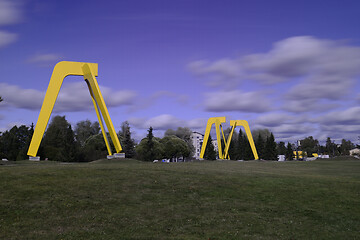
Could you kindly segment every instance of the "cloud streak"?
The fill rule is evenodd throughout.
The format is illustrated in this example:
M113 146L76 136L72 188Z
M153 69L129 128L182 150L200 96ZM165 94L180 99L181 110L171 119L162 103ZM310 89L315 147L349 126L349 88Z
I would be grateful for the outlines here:
M239 83L249 81L254 81L267 87L281 83L291 83L288 87L281 92L283 104L282 108L287 111L294 112L301 112L318 111L321 105L325 103L327 109L336 107L333 102L346 98L356 84L356 77L360 76L360 47L348 45L335 41L317 38L309 36L300 36L285 39L275 43L270 51L264 53L252 54L233 59L229 58L225 58L211 62L204 60L193 62L188 65L189 69L194 75L204 77L210 86L222 86L227 90L229 85L232 89L237 88Z
M63 58L61 56L57 54L53 54L49 53L50 54L37 54L31 57L27 60L27 62L33 64L43 67L53 66Z
M214 112L218 112L235 111L241 112L260 113L269 111L271 108L268 102L269 102L264 96L264 94L260 92L244 92L237 90L231 91L225 91L206 93L205 95L205 99L204 103L206 111Z
M72 83L64 83L60 91L53 111L57 113L62 112L70 112L87 111L93 109L93 105L86 83L82 82L76 82ZM45 94L44 92L33 89L23 89L17 86L4 83L0 83L0 95L3 97L4 101L0 103L0 107L12 107L31 110L40 110ZM107 107L130 106L137 94L134 91L126 90L115 91L107 87L99 86L107 106Z
M186 120L180 119L172 115L168 114L162 114L148 119L142 118L131 118L128 120L130 124L139 129L147 129L151 126L155 130L160 130L175 129L179 127L188 127L193 130L205 128L207 120L208 119L201 118L197 118L189 120Z
M0 31L0 48L1 48L10 44L16 41L17 40L17 36L16 34L3 31Z
M18 23L22 18L22 2L17 0L0 0L0 26L3 26ZM17 34L8 32L3 30L0 30L0 48L4 47L16 41L17 39Z

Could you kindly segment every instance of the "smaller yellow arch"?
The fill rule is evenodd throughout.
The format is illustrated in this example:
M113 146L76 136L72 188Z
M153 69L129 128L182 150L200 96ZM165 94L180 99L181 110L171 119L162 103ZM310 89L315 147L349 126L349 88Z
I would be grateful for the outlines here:
M236 126L243 126L245 129L246 134L248 138L255 160L259 159L252 135L250 129L248 122L245 120L230 120L231 131L229 135L227 141L225 138L221 123L225 123L227 118L223 117L215 117L213 118L209 118L208 120L203 142L200 154L200 158L204 157L206 147L210 133L211 128L213 124L215 124L216 132L218 147L219 159L229 159L229 154L228 152L232 137ZM224 140L225 146L224 153L222 150L220 133L220 129Z
M96 63L62 61L56 64L53 71L45 96L38 119L27 154L34 157L37 155L38 149L47 125L62 84L65 77L71 75L83 76L88 86L89 90L97 115L108 151L109 155L113 155L112 154L104 125L102 120L101 113L103 116L104 120L117 153L121 152L122 149L114 128L96 79L95 76L98 76L98 64Z

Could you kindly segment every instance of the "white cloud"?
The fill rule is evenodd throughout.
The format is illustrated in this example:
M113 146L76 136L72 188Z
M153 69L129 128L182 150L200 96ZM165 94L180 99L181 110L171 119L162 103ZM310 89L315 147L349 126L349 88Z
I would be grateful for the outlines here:
M139 118L131 118L129 119L129 123L137 128L142 129L147 129L151 126L154 130L166 130L170 128L176 128L184 125L184 121L183 121L179 119L174 116L167 114L163 114L158 116L145 120L147 119Z
M331 125L345 125L343 126L350 125L359 125L360 127L360 107L354 107L344 110L331 112L320 117L314 120L328 126Z
M0 0L0 25L4 25L13 24L19 22L22 18L22 12L21 5L22 7L22 2L17 0Z
M53 66L54 65L62 59L62 58L60 55L56 54L36 54L28 59L27 62L30 63L43 67Z
M300 120L296 117L294 117L288 114L282 113L277 113L273 112L275 113L271 113L264 115L259 116L254 122L257 124L264 126L270 127L274 126L278 126L284 123L294 122L298 122Z
M22 1L14 0L0 0L0 26L3 25L7 25L16 23L20 21L22 17ZM7 31L0 30L0 48L8 45L12 43L17 40L17 34L13 33L5 32Z
M193 62L188 65L188 68L191 72L200 77L204 77L209 78L208 85L210 86L217 87L215 86L231 87L235 86L237 82L237 78L241 77L241 66L237 60L227 59L221 59L211 63L208 61L202 60Z
M71 112L93 110L93 105L87 86L85 82L76 82L72 83L64 83L60 91L54 108L54 112ZM33 89L23 89L17 86L4 83L0 83L0 95L3 97L4 101L0 103L0 106L7 107L13 107L32 110L40 110L45 94L44 92ZM107 107L114 107L127 105L131 105L136 95L135 92L127 90L115 91L107 87L100 86L100 89L104 98L105 103Z
M208 93L205 94L205 111L220 112L233 111L246 112L259 113L269 111L271 108L269 104L269 100L265 98L264 94L260 92L244 92L237 90L231 91L224 91Z
M0 48L5 46L15 41L16 41L17 37L17 35L13 33L9 33L4 31L0 31Z
M313 99L308 99L304 98L304 99L291 100L285 99L283 103L283 110L285 110L290 112L299 113L313 111L319 112L323 112L334 109L335 108L339 106L338 104L334 103L327 103L321 100L317 101Z
M159 99L165 97L168 99L170 98L173 99L179 103L183 105L187 103L188 99L188 96L184 95L180 95L173 92L167 91L158 91L154 93L149 97L139 98L138 97L132 105L128 110L129 113L131 113L148 108L155 104Z
M286 101L282 109L298 112L318 111L323 100L330 101L334 101L349 97L349 93L354 86L357 78L360 74L360 47L356 46L346 45L336 41L321 39L309 36L299 36L285 39L275 43L269 52L257 54L252 54L233 59L227 58L214 61L198 61L189 64L189 70L198 76L206 76L213 85L226 87L230 84L234 88L234 83L238 83L244 81L254 80L265 85L271 85L283 82L290 82L285 92L280 86L279 91ZM327 108L336 106L329 104Z
M72 83L64 83L64 84L59 93L58 98L55 105L54 112L71 112L82 111L93 110L94 107L89 93L88 88L85 82L76 82ZM105 103L107 107L115 107L127 105L131 105L131 104L137 94L133 91L127 90L114 91L109 87L99 86L101 92L103 96Z
M40 109L43 99L45 95L44 93L38 90L32 89L23 89L18 86L14 85L10 85L6 83L0 83L0 95L2 96L3 100L0 104L0 106L7 107L13 107L32 110Z
M163 114L149 119L141 118L131 118L128 120L130 124L139 129L147 129L151 126L155 130L159 130L176 129L179 127L187 127L193 130L202 129L204 129L206 126L207 119L202 118L198 118L189 120L186 120L180 119L172 115L168 114Z

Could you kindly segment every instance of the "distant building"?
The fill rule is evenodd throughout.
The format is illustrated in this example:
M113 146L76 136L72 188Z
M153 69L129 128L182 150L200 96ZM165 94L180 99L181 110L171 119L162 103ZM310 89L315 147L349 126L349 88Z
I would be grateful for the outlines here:
M216 152L218 151L218 144L217 139L213 139L215 140L212 140L212 143Z
M196 159L200 159L200 154L201 148L203 143L204 135L198 132L192 132L191 138L193 146L194 146L195 151L193 157Z
M356 148L349 151L349 152L351 156L356 155L360 155L360 149L358 148Z
M196 159L200 159L200 154L204 138L204 135L198 132L192 132L191 138L193 146L194 146L195 151L193 157ZM212 143L216 152L218 151L218 144L216 139L211 141L213 142Z

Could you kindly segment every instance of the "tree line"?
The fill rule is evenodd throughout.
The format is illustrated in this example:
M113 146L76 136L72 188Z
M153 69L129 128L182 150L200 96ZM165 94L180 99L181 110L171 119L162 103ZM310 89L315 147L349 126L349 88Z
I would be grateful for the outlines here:
M76 161L80 162L85 161L91 161L104 158L108 153L98 122L92 122L88 120L77 122L73 131L71 124L66 120L65 116L54 116L51 121L45 132L38 151L38 156L51 160L58 161ZM162 139L153 136L152 128L149 129L147 137L141 140L138 145L132 137L129 123L126 121L121 124L120 130L117 134L124 153L127 158L135 158L146 161L151 161L164 158L170 159L185 158L190 158L194 151L190 140L191 130L187 128L178 128L176 131L172 130L167 131ZM0 134L0 158L5 158L9 160L23 160L28 158L27 152L34 130L33 123L30 127L23 125L19 127L15 126L9 130ZM111 141L110 144L111 151L114 153L115 149Z
M66 120L65 116L55 116L52 119L44 135L39 148L38 154L42 159L46 158L56 161L91 161L103 158L108 154L99 123L88 120L77 122L73 131L71 124ZM126 121L121 124L121 128L117 134L124 152L127 158L134 158L146 161L152 161L156 159L191 159L195 150L191 140L192 131L188 128L179 127L176 130L168 129L165 133L162 139L154 136L152 126L148 130L147 136L137 144L131 135L130 124ZM298 150L302 151L310 157L313 153L326 154L333 156L349 154L349 150L356 146L348 140L342 139L341 144L336 144L329 137L324 146L320 145L318 140L310 136L299 141L299 144L280 142L276 144L274 134L267 129L260 129L252 131L252 133L255 145L260 159L271 160L277 160L277 155L285 155L287 160L294 160L294 151ZM34 130L34 124L28 126L22 125L19 127L15 126L9 130L0 134L0 158L5 158L11 160L23 160L28 158L27 152ZM229 149L229 156L231 160L250 160L254 158L248 138L241 128L238 132L234 132ZM205 152L204 159L211 160L215 160L218 155L217 151L214 146L210 135ZM224 131L225 139L228 139L231 129L229 128ZM115 152L114 146L110 142L112 152ZM223 150L225 147L224 140L221 139Z

